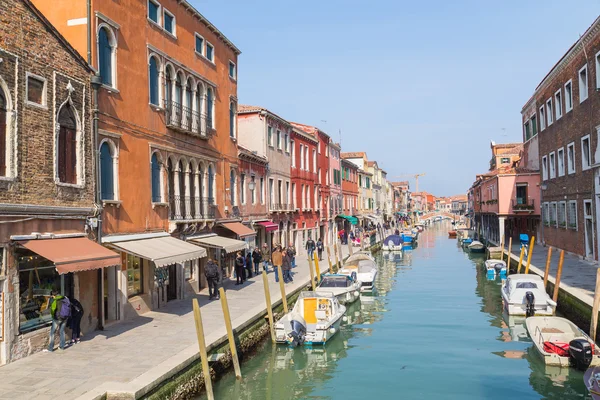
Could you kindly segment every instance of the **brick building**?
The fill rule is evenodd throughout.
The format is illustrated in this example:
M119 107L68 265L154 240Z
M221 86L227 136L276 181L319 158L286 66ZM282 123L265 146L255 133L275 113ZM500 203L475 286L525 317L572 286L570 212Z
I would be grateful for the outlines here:
M99 324L99 271L104 267L121 263L118 255L94 242L97 238L96 223L97 219L95 173L91 106L92 88L90 82L92 71L86 62L35 7L29 0L5 0L0 5L0 123L0 294L0 365L25 357L48 346L49 328L52 319L49 308L52 291L79 299L85 309L81 327L84 332L96 329Z
M543 226L540 230L540 240L548 245L560 248L591 260L598 259L598 221L600 187L598 166L600 162L600 151L598 144L600 117L597 111L600 107L600 17L592 25L552 68L537 87L531 97L522 109L523 135L526 162L529 168L540 169L541 176Z

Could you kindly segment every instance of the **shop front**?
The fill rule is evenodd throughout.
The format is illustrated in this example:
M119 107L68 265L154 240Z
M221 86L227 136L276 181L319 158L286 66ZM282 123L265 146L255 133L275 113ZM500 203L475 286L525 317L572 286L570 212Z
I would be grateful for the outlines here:
M188 242L205 249L208 255L208 259L214 260L221 268L223 272L223 278L232 276L236 252L248 250L248 246L247 242L239 240L216 235L217 234L206 234L208 235L196 236L191 236L187 238ZM203 268L200 274L203 276L200 278L204 280Z
M230 236L238 240L245 242L247 249L253 249L256 244L256 236L257 232L250 227L238 222L221 223L218 228L223 227L225 232L221 232L223 236L227 237Z
M270 249L272 246L271 237L271 233L278 230L278 225L270 221L260 221L255 223L255 227L257 230L258 244L261 248L264 243L266 243Z

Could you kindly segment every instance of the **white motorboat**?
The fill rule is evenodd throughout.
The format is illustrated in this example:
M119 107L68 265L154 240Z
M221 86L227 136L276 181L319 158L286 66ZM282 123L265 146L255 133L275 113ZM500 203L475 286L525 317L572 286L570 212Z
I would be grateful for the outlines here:
M275 325L275 330L276 342L282 344L288 344L293 346L302 345L323 345L333 336L338 332L343 317L346 310L345 306L340 304L336 296L330 292L326 293L320 292L305 291L300 293L292 311L282 317Z
M350 275L355 272L358 280L362 283L361 291L372 291L377 273L377 265L370 252L366 251L361 251L355 253L349 257L348 257L339 273L345 275Z
M479 241L475 240L468 245L468 249L473 253L482 253L485 251L485 247L483 243Z
M549 316L554 315L556 304L548 295L545 290L542 278L534 274L515 274L509 276L503 284L501 292L504 304L504 309L506 309L509 315L528 315L526 316L540 315Z
M360 296L361 283L357 278L356 272L350 275L332 274L324 274L321 281L316 289L316 293L333 293L341 304L350 304L357 300Z
M505 262L501 260L491 259L485 261L485 265L487 272L488 275L506 275L507 270L507 266Z
M384 239L382 246L383 251L390 252L402 252L403 243L403 239L402 236L398 235L390 235Z
M569 366L573 366L581 370L586 370L588 367L600 365L600 349L589 336L580 329L572 322L564 318L547 316L542 316L538 317L530 317L526 319L526 324L527 330L538 352L542 357L546 365Z

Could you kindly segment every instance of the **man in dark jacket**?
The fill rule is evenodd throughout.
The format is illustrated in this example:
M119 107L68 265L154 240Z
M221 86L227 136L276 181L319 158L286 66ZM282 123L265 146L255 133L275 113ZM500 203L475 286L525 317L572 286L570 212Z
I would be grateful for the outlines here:
M251 254L249 250L246 250L245 262L246 276L246 280L252 277L252 258Z
M80 343L81 330L80 325L82 317L83 317L84 311L83 307L79 301L73 297L70 297L71 309L70 327L72 331L71 344Z
M282 264L282 269L283 279L285 283L288 283L293 281L293 279L291 273L292 265L291 263L292 257L289 251L286 250L283 255Z
M255 247L252 253L252 258L254 265L254 269L255 275L257 275L258 277L259 271L259 265L262 259L262 256L260 251L258 247Z
M218 286L220 281L221 275L221 270L218 266L213 259L209 259L205 267L205 278L206 276L209 292L209 300L216 299L220 298L218 290Z
M316 244L319 261L321 261L323 260L322 256L323 256L324 245L322 240L323 239L319 238Z
M293 242L290 242L288 247L287 248L287 252L290 254L291 258L291 267L294 268L296 267L296 262L295 258L296 254L296 250Z
M309 258L312 259L314 258L315 243L310 236L308 240L307 240L305 248L306 248L308 255Z
M236 284L237 285L243 284L244 282L244 273L245 259L240 251L239 250L236 254L235 264Z

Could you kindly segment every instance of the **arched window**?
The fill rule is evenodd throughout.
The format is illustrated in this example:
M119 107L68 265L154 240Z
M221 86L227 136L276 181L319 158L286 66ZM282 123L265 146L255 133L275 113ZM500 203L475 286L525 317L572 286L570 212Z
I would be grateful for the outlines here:
M172 77L171 70L168 66L166 69L165 78L165 97L166 107L170 107L171 106L172 96Z
M235 118L236 120L235 106L234 102L230 102L229 114L230 130L230 135L231 139L236 137L235 132Z
M208 169L208 192L209 204L214 204L214 175L213 166L209 164Z
M206 115L207 120L206 118L207 123L206 124L208 128L212 128L214 127L213 122L213 97L214 99L213 89L209 87L207 90L207 94Z
M151 174L152 196L152 202L158 203L162 201L161 175L161 168L158 157L156 151L151 158Z
M3 92L0 88L0 176L6 176L6 161L7 143L6 139L7 127L7 102Z
M58 120L59 124L58 145L58 176L60 182L73 184L77 183L77 139L76 135L77 125L74 113L70 104L66 103L62 108L59 114Z
M187 129L191 129L191 125L192 109L193 95L189 79L186 84L185 91L185 107L183 113L183 117L182 126Z
M151 57L149 64L149 83L150 103L155 105L160 106L159 91L159 72L158 65L157 61L155 57Z
M196 89L195 98L195 104L194 123L194 127L193 131L198 133L202 132L201 125L201 121L200 117L202 113L202 86L198 85Z
M114 166L113 157L109 143L105 142L100 146L100 175L101 197L102 200L115 200L114 185Z
M235 184L236 186L236 179L235 172L232 168L230 171L230 197L231 205L234 206L236 205L235 196L236 189Z
M175 93L175 97L174 101L179 105L183 104L182 103L183 97L182 99L183 94L182 89L182 82L181 77L178 73L176 80Z
M114 51L114 46L111 42L112 35L106 27L101 27L98 33L98 62L101 79L103 84L110 86L113 86Z

